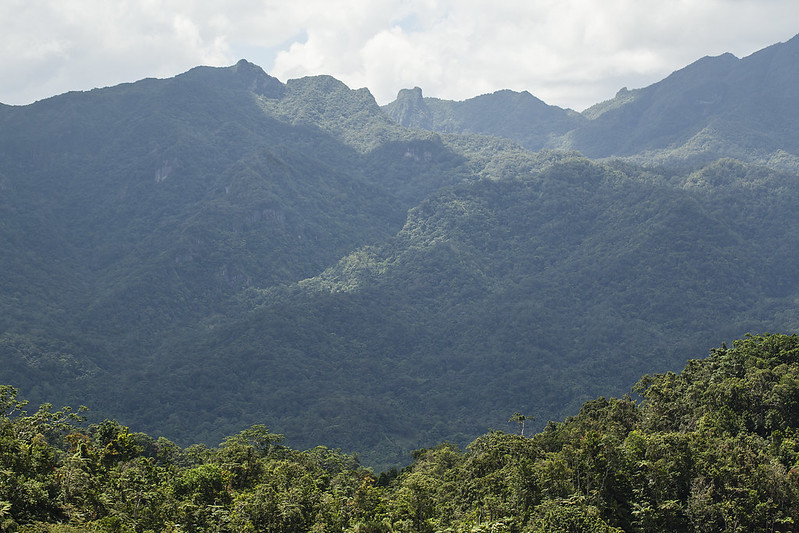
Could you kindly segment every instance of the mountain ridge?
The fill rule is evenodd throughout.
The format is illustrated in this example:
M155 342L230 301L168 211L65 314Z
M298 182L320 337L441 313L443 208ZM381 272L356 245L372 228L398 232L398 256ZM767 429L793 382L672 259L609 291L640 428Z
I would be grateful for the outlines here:
M799 101L795 88L799 82L794 73L799 53L799 34L784 43L777 43L740 59L729 53L704 57L649 86L632 90L623 89L611 100L595 104L578 115L582 120L576 119L567 111L550 105L552 113L560 113L560 121L551 123L543 122L531 112L500 115L488 111L502 91L459 102L422 98L421 89L415 90L413 99L405 89L399 92L398 99L384 107L387 113L400 123L443 133L451 132L491 134L511 139L532 150L547 149L577 150L589 157L598 158L612 157L674 165L701 164L722 157L731 157L789 171L799 169L799 149L789 132L797 117L792 111ZM491 117L527 121L530 126L526 131L492 125L476 112L465 112L467 102ZM433 103L437 110L446 109L434 118L426 106ZM409 112L417 122L406 118Z
M553 137L565 134L580 123L582 117L573 111L550 106L526 91L518 92L505 89L458 102L423 97L422 90L417 87L412 90L404 89L399 92L397 100L384 106L384 111L402 126L425 129L442 133L495 135L513 139L529 149L538 150L546 147Z
M548 105L526 92L502 91L455 104L425 98L420 90L406 92L409 127L396 123L366 89L353 90L328 75L281 82L245 60L230 67L199 67L179 76L54 97L28 106L0 108L0 359L4 376L32 400L88 405L101 417L115 417L136 428L184 442L213 443L247 425L264 422L298 446L323 444L361 452L370 465L399 465L411 450L445 440L464 443L518 411L531 413L541 425L569 414L588 398L624 393L640 374L681 367L685 356L752 331L796 330L799 183L792 168L791 111L783 112L772 131L765 127L792 97L790 82L778 96L741 111L695 115L696 100L736 80L775 70L772 80L791 80L777 68L794 55L779 45L744 63L727 58L702 60L658 86L626 92L593 119ZM642 151L627 157L591 160L576 151L525 150L523 142L573 147L592 138ZM631 121L628 129L643 136L618 139L607 133L638 108L666 123ZM414 126L420 108L431 119L463 133L428 131ZM532 123L548 125L516 140L498 136L497 128L508 126L507 136ZM699 130L709 146L658 148L666 137L696 144ZM768 168L751 162L771 162L782 149L784 162ZM719 155L749 148L740 161ZM740 66L718 80L707 71L729 72L728 63Z

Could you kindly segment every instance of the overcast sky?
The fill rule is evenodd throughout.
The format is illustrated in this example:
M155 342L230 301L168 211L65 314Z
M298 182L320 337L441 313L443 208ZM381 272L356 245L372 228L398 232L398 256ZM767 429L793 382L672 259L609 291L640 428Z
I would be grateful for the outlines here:
M612 97L620 87L634 88L649 85L703 56L731 52L741 58L771 44L786 41L799 32L799 2L791 0L218 0L0 0L0 102L19 105L71 90L84 90L152 77L170 77L198 65L225 66L245 57L282 81L307 75L330 74L353 88L367 87L381 105L394 99L399 89L420 86L426 96L460 100L505 88L528 91L548 103L579 110Z

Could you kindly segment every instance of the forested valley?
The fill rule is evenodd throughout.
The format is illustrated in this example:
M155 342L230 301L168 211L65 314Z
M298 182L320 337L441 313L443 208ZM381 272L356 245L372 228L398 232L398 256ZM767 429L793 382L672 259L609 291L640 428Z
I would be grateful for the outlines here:
M27 106L0 106L0 382L3 386L0 528L31 531L558 531L791 530L797 517L795 336L799 328L799 145L797 139L799 37L739 59L729 54L700 60L649 87L627 90L580 113L548 105L526 92L501 91L457 103L423 96L420 88L401 91L396 101L381 108L366 88L354 90L328 75L280 82L246 60L225 68L198 67L178 76L56 96Z

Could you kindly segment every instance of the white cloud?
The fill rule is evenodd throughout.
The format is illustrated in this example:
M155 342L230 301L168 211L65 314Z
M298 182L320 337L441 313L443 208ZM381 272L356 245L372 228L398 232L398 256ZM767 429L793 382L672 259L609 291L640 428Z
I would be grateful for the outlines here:
M306 26L308 38L279 53L272 72L282 78L313 74L325 70L354 87L368 86L380 102L392 100L398 89L419 84L428 95L459 99L502 88L526 89L550 103L581 108L613 95L622 85L635 86L652 83L702 56L730 51L742 56L771 43L791 37L799 17L789 2L765 2L709 0L704 2L675 1L607 0L600 2L569 0L529 0L523 4L512 0L497 0L490 2L443 0L422 6L422 1L413 3L414 27L407 31L394 19L380 26L347 28L359 38L344 38L337 32L339 25L318 19ZM407 17L409 3L404 3Z
M430 96L461 99L503 88L527 90L549 103L580 109L611 96L622 86L636 87L649 84L701 57L729 51L740 56L793 36L799 26L799 12L791 0L498 0L294 0L229 0L222 2L195 0L2 0L0 10L0 102L22 104L57 93L119 83L151 76L172 76L199 64L226 65L246 56L283 80L313 74L331 74L354 88L367 86L382 104L393 99L399 89L418 85Z

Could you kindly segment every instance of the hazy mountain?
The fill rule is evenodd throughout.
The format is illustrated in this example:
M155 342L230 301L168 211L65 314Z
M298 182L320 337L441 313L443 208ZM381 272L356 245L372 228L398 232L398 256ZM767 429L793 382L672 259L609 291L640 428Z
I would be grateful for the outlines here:
M787 42L773 45L742 59L726 54L716 57L706 57L674 73L658 83L636 91L622 91L615 99L588 109L583 114L591 120L570 135L568 146L581 151L590 157L634 156L666 161L706 161L721 157L731 157L795 170L799 153L799 142L795 134L799 101L799 73L799 35Z
M530 149L551 148L577 150L591 158L622 157L645 163L701 164L723 157L730 157L792 171L799 169L799 146L795 132L799 106L799 39L798 35L787 42L773 45L740 60L729 53L716 57L705 57L650 86L636 90L621 89L614 99L596 104L578 116L574 112L547 105L527 93L500 92L460 102L423 98L419 88L400 91L397 100L383 107L399 124L445 133L478 133L509 138Z
M471 133L504 137L515 140L528 149L539 150L550 144L553 140L585 122L584 118L576 112L548 105L528 92L517 92L506 90L480 96L463 101L453 101L423 97L421 88L400 90L395 101L383 107L387 114L401 125L444 133Z
M547 105L527 93L504 91L458 103L423 98L420 90L406 91L384 111L366 89L353 90L327 75L280 82L244 60L229 68L199 67L179 76L57 96L25 107L0 106L0 375L30 400L90 405L97 417L115 417L139 430L189 442L216 442L250 424L264 423L297 446L330 445L361 452L369 464L384 466L402 461L409 450L449 439L464 443L518 411L535 416L539 425L574 411L587 398L625 392L642 373L681 368L685 357L751 331L796 330L795 301L799 294L799 191L795 175L715 156L726 154L790 169L795 140L790 104L794 40L739 60L731 56L705 59L648 88L628 92L581 115ZM574 152L531 152L519 146L574 146L593 156L620 155L643 161L682 161L682 167L591 161ZM701 133L714 141L691 152Z

